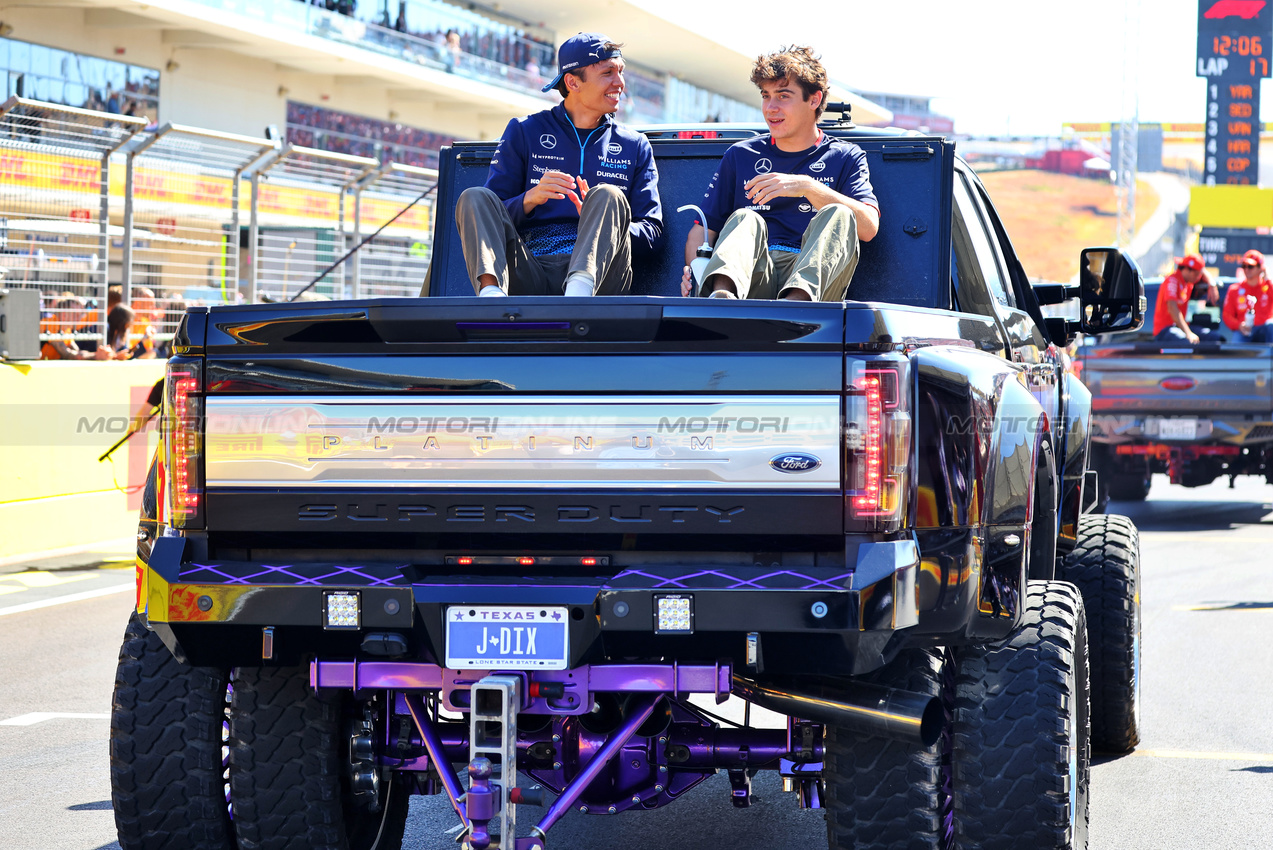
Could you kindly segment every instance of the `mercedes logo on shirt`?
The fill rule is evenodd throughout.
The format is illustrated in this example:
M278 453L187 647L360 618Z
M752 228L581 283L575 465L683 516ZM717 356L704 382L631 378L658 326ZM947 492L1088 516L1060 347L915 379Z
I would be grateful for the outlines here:
M543 148L551 150L555 148L557 143L556 136L547 133L542 135L541 134L540 143Z
M801 203L798 208L800 212L807 213L813 210L811 204L807 203Z
M760 158L755 164L755 170L757 174L769 173L772 169L772 162L767 158Z
M826 167L826 163L822 160L818 160L810 165L810 171L815 172L820 172L824 171Z

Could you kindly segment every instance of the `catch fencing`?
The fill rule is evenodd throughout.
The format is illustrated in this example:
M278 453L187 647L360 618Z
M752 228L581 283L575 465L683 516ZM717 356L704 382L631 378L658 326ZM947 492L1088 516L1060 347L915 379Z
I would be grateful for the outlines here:
M436 186L436 170L290 145L271 140L172 124L147 128L143 119L15 98L0 104L0 285L41 291L41 339L102 340L108 332L108 307L117 297L134 309L133 337L152 327L160 340L171 336L186 306L314 298L418 296L431 256L432 189ZM382 224L385 228L344 263L326 270Z
M105 332L110 245L124 237L124 227L111 223L112 177L123 170L113 156L145 128L144 119L112 115L13 97L0 106L0 287L38 289L42 292L41 337L97 338Z

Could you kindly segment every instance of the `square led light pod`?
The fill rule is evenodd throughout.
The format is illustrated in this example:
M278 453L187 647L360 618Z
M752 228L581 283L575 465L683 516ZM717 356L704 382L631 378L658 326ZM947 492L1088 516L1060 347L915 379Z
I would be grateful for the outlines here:
M354 591L329 591L324 593L324 629L356 629L360 627L360 595Z
M655 634L692 634L694 622L693 603L692 594L656 594L654 598L655 604L655 619L654 630Z

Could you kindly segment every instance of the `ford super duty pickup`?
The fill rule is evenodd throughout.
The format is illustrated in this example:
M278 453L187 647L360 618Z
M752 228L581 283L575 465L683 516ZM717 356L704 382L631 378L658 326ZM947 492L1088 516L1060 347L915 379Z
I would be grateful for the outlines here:
M1136 529L1126 518L1093 514L1088 391L1064 369L1060 349L1073 335L1134 327L1143 308L1139 270L1114 248L1087 249L1082 285L1031 288L983 185L941 137L855 128L843 119L823 126L865 148L884 215L843 304L680 298L682 238L692 219L669 212L663 253L637 259L630 297L476 299L464 272L451 213L460 190L483 182L494 144L465 142L443 150L429 297L190 309L166 372L163 445L150 478L139 529L137 606L120 651L111 733L113 800L122 848L398 848L412 795L443 795L468 849L543 850L566 812L608 817L674 805L716 772L735 806L748 807L757 771L776 771L799 807L824 812L829 847L1086 847L1090 751L1130 752L1139 738L1139 555ZM697 200L736 132L652 132L665 211ZM1082 320L1044 319L1038 305L1078 297ZM752 722L752 705L787 718L777 729Z

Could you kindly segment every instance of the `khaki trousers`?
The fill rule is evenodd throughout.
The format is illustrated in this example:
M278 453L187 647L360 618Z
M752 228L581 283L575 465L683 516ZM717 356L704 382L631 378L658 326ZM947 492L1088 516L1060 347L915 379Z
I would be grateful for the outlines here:
M780 297L790 289L802 289L815 301L843 301L859 260L859 243L854 212L844 204L829 204L816 214L803 235L799 254L768 249L767 226L760 214L750 209L738 209L727 220L718 236L712 257L705 269L703 278L705 282L714 274L721 274L733 281L739 298L768 299ZM710 291L700 291L699 295L710 295Z
M589 272L597 283L595 293L601 295L622 295L630 291L632 276L631 268L630 207L622 191L612 185L600 184L589 189L583 203L574 249L571 254L534 256L522 240L501 199L485 187L472 187L462 193L457 204L455 218L469 277L477 292L480 274L492 274L502 288L509 295L561 295L567 275L576 271Z

